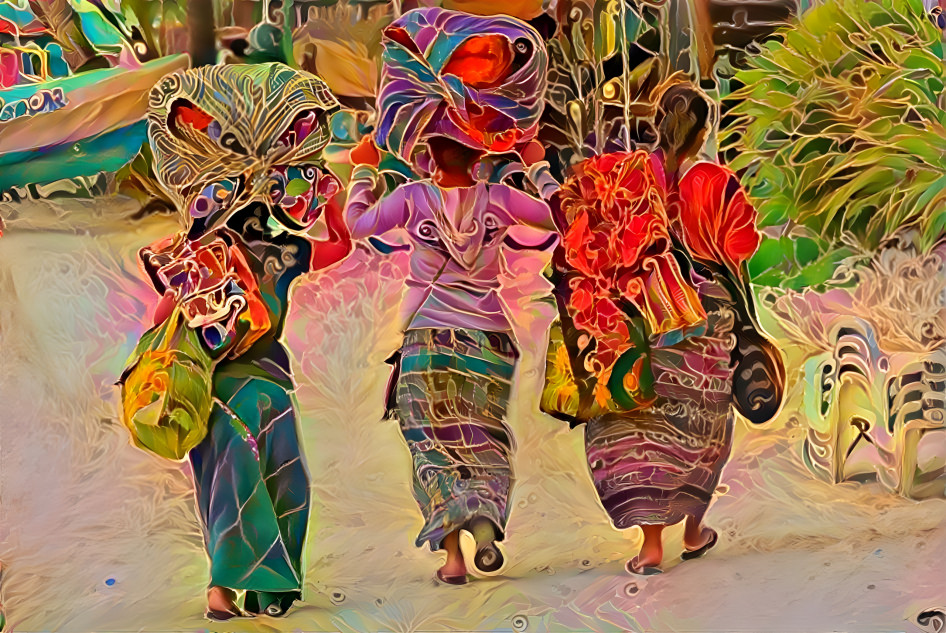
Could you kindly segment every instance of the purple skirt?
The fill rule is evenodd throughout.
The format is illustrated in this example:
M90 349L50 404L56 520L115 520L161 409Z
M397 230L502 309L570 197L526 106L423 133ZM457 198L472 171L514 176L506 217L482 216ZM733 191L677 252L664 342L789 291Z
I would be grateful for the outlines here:
M644 524L671 525L689 516L701 518L709 504L731 450L733 422L731 400L730 342L727 331L713 336L693 337L668 348L656 348L650 353L657 399L649 408L629 413L609 413L589 421L586 426L586 454L597 492L615 527L622 529Z

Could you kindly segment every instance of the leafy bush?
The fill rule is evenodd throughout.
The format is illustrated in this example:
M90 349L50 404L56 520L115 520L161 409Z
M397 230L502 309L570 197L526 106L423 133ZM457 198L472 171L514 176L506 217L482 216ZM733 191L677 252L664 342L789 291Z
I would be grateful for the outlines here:
M798 24L784 32L782 41L768 43L762 54L749 59L749 68L736 74L745 87L732 94L734 120L721 133L722 149L733 157L731 167L743 172L743 182L760 213L760 223L768 235L749 267L756 283L796 288L825 283L842 260L866 260L890 236L907 234L915 247L925 253L943 237L946 224L946 112L944 108L946 77L941 32L926 15L921 0L833 0L806 13Z

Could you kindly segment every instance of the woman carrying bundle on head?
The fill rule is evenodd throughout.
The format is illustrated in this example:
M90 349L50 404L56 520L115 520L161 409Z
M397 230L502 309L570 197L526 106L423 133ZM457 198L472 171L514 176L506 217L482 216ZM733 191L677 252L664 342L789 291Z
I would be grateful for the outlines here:
M300 275L335 264L349 253L351 244L335 195L341 190L337 178L325 169L322 153L329 139L328 118L339 106L321 79L279 64L206 67L164 77L151 94L149 132L158 180L181 212L187 229L142 250L141 260L153 286L162 297L154 317L155 327L144 335L122 380L124 419L138 445L171 459L189 458L193 469L198 509L210 564L207 616L218 621L246 614L282 615L302 595L302 556L309 515L309 481L300 445L289 355L280 340L289 308L290 286ZM306 235L324 210L329 237L317 241ZM237 604L237 591L246 591L242 610Z
M378 235L399 227L406 230L413 248L403 318L404 335L389 393L389 414L397 419L414 461L413 492L426 521L415 543L446 551L447 558L437 575L441 581L457 585L467 582L467 562L484 574L499 571L504 559L496 543L503 539L508 513L507 501L512 481L509 458L514 444L505 418L519 356L510 321L499 294L504 263L501 247L513 239L509 229L520 224L555 231L548 204L506 183L543 154L534 139L543 102L547 59L542 40L529 25L509 17L479 17L433 8L409 11L385 29L382 78L378 102L381 117L373 139L411 167L420 179L402 185L378 202L375 195L378 155L370 140L351 152L355 166L346 215L355 239ZM466 560L460 547L461 530L474 537L475 547Z

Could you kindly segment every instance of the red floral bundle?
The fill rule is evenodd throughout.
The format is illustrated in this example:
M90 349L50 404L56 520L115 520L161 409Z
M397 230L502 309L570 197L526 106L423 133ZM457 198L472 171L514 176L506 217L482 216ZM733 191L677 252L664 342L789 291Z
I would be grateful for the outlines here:
M684 276L671 252L671 242L663 191L655 176L647 152L604 154L577 165L575 174L565 182L558 195L558 206L566 227L563 242L565 263L570 271L568 275L569 297L568 310L575 326L595 339L595 348L584 364L598 379L598 401L610 394L600 393L619 357L633 346L627 322L633 316L642 315L651 334L659 334L698 324L707 318L695 290Z

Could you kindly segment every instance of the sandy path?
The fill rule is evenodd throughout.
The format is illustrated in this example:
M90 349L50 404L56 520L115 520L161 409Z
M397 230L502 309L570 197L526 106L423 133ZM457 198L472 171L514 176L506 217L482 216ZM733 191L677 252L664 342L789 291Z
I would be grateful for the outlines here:
M925 609L946 609L946 500L911 502L883 493L874 483L833 486L811 478L800 460L801 427L781 420L762 430L739 425L734 453L707 521L721 532L721 544L705 559L678 565L680 527L667 532L667 573L647 578L628 577L622 566L638 545L637 530L623 535L611 527L593 492L581 450L581 430L570 431L537 411L540 335L548 312L529 310L518 394L509 420L519 443L514 465L518 481L506 545L513 561L504 578L457 587L438 586L431 578L440 558L411 545L422 520L409 492L409 459L394 422L380 420L386 369L382 361L398 342L391 325L398 292L394 265L372 259L369 273L300 282L287 338L294 350L306 452L313 483L314 502L308 547L306 603L284 620L261 619L211 627L215 630L566 631L933 631L935 623L918 628L914 618ZM0 241L0 554L4 567L2 597L10 631L181 631L207 628L201 616L207 571L185 466L164 461L132 448L116 417L117 391L112 385L143 327L153 297L135 269L134 252L174 228L167 217L132 223L123 219L132 207L128 202L98 200L56 205L45 203L0 207L9 229Z

